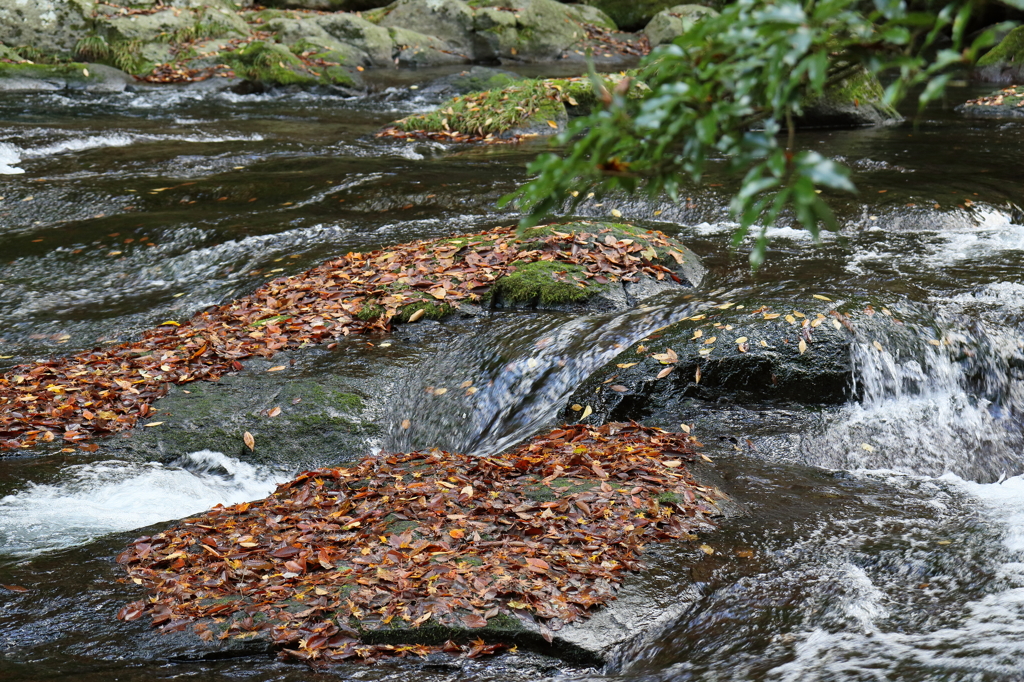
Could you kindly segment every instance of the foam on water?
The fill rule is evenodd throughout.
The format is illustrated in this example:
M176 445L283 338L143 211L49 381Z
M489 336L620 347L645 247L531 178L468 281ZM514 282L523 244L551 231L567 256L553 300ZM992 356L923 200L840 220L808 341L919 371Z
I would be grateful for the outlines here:
M108 533L129 530L198 513L219 504L232 504L264 497L288 477L282 472L248 464L217 452L203 450L188 455L176 464L142 463L113 460L65 467L54 482L46 484L30 483L21 490L0 499L0 546L4 554L22 556L78 545Z
M12 145L6 143L0 142L0 174L11 175L24 173L24 170L15 166L21 161L21 157L17 148Z

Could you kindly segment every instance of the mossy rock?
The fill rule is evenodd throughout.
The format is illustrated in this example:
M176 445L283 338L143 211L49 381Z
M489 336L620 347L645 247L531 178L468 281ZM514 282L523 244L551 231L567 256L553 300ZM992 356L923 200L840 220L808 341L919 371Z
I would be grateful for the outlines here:
M226 52L222 54L223 61L233 68L237 76L246 80L266 85L297 85L301 86L336 85L351 87L357 84L352 74L343 68L325 68L321 71L314 72L304 64L302 60L286 47L280 44L266 41L255 41L235 52Z
M884 91L877 77L862 68L858 68L846 78L826 90L821 99L803 105L804 113L796 121L798 128L846 128L890 126L899 124L904 120L895 109L884 101Z
M957 107L956 111L969 117L980 118L1024 118L1024 86L1012 85L1001 90L992 93L986 96L971 100Z
M443 133L454 132L477 137L493 136L499 138L525 134L552 134L560 130L569 117L588 114L597 100L591 81L586 78L568 78L564 79L530 79L512 83L505 87L453 98L441 104L436 111L408 117L395 122L391 125L405 132ZM633 81L629 93L630 97L641 98L651 91L640 81Z
M117 69L105 65L75 62L59 64L6 63L0 61L0 92L71 90L84 90L90 92L121 92L134 80L129 75Z
M1000 83L1020 82L1024 77L1024 26L1020 26L1010 31L998 44L978 60L973 75L978 80Z
M599 284L586 277L585 271L581 266L555 261L538 261L529 263L516 262L514 271L495 282L490 291L493 300L505 305L517 306L522 304L546 308L583 301L600 291L608 288L608 284Z
M657 13L679 4L677 0L584 0L584 4L597 8L610 18L622 31L638 31L644 28Z

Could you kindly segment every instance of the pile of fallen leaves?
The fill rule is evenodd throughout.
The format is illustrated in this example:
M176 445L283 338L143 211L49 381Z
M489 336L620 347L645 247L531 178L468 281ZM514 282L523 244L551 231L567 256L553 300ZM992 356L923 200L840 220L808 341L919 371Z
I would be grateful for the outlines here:
M59 439L93 450L96 446L82 441L134 427L141 419L153 416L152 403L174 384L215 379L242 368L241 360L254 357L270 358L280 351L325 342L352 334L389 331L393 319L400 316L413 322L425 314L425 304L457 307L461 301L479 301L495 281L514 269L514 262L556 261L584 266L584 276L599 281L631 280L639 274L679 279L668 268L652 262L656 251L683 261L661 232L648 232L631 239L618 239L599 224L576 223L529 240L528 248L518 240L512 226L454 239L419 241L368 253L350 253L299 275L274 279L249 296L207 310L184 322L169 321L144 333L138 341L15 367L0 377L0 449L22 448Z
M616 33L593 24L584 24L588 40L601 44L606 49L621 54L635 56L644 56L650 53L651 49L646 35L642 34L635 40L627 40L619 33L617 38ZM611 56L609 52L603 56Z
M638 569L638 556L646 543L696 538L692 531L709 529L721 492L697 485L683 464L693 459L693 438L633 424L611 423L596 429L585 425L565 426L501 456L473 457L434 450L369 458L353 466L305 472L264 500L215 509L151 537L141 537L117 558L134 582L152 590L150 598L131 603L118 612L119 619L136 620L148 614L162 631L184 630L190 623L204 640L262 638L282 647L282 657L328 661L459 650L451 641L440 647L409 646L421 628L453 628L469 634L486 627L506 631L526 627L545 637L612 600L625 572ZM472 656L498 649L479 640L467 651Z

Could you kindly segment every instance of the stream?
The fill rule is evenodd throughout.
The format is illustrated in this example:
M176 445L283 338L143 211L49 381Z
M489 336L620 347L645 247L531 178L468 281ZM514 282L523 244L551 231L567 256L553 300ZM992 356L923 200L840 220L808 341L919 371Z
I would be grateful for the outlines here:
M129 454L114 436L95 453L64 452L58 443L0 458L0 583L28 591L0 590L0 678L7 680L425 680L564 681L747 680L1024 680L1024 388L1024 175L1019 162L1024 123L961 119L951 107L991 88L957 85L916 122L889 129L801 132L797 142L852 165L859 195L831 198L843 229L815 243L803 231L774 227L769 258L756 273L748 267L748 245L729 250L728 180L712 176L681 203L622 197L585 201L577 214L604 219L616 208L625 219L677 236L702 257L710 272L693 296L664 295L633 311L585 316L538 312L498 312L404 327L388 338L352 339L297 355L284 381L340 381L362 397L378 429L363 451L316 450L294 459L247 459L242 451ZM391 450L435 446L480 454L499 451L554 425L574 388L628 345L722 300L783 301L794 309L809 306L817 295L899 318L887 337L859 336L850 347L858 398L842 405L691 403L653 421L666 429L692 422L726 489L750 511L707 537L717 552L684 570L700 595L689 607L665 614L597 671L528 652L468 661L339 666L322 672L256 655L198 660L183 641L113 617L141 592L122 582L113 558L132 538L213 506L260 498L303 468L347 462L381 447ZM435 74L404 75L360 99L307 91L237 96L206 85L101 95L45 93L0 97L0 367L128 340L145 329L245 294L270 277L301 272L337 254L512 224L517 215L494 209L496 200L526 180L525 165L545 143L483 148L374 139L384 123L436 104L419 86ZM430 396L423 387L457 385L466 378L484 387L474 399ZM644 573L652 596L684 573Z

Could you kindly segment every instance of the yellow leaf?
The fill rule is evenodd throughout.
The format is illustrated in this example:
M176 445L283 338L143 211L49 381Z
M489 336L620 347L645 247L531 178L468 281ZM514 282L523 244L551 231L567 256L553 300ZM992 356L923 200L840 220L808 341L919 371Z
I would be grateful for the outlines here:
M590 405L586 406L582 414L581 419L585 419L593 413L592 409Z
M243 436L243 441L246 446L252 451L254 450L255 442L254 438L250 432L246 431Z
M421 308L413 313L409 318L409 322L415 322L422 318L425 313L425 309Z
M171 320L169 320L161 323L157 326L169 326L167 325L179 327L181 326L179 322Z
M869 444L865 443L863 443L860 448L868 452L872 452L876 449L875 448Z
M806 341L802 338L799 342L798 346L800 354L802 354L806 352L807 346Z
M658 380L659 379L663 378L672 372L675 366L667 366L660 371L657 376Z
M446 388L436 388L433 393L435 396L439 396L444 394L446 393L448 389Z
M762 347L767 347L768 345L768 344L765 340L761 339L760 343Z
M280 371L286 369L286 366L275 366L268 369L267 372L273 372Z
M685 424L680 424L680 429L683 433L687 433L688 435L691 431L691 427L689 425Z
M447 292L444 288L440 287L434 289L429 292L435 299L442 300L447 296Z
M401 424L401 428L404 430L408 430L410 428L411 424L410 420L408 419L404 419Z
M835 329L841 329L842 325L841 324L838 320L834 319L833 318L832 323Z
M735 340L735 343L740 344L744 343L748 341L748 338L744 336L745 337L740 337Z
M578 412L582 410L583 410L583 406L582 406L578 404L571 405L571 409Z
M695 383L699 383L701 379L701 370L699 366L696 368L695 375L695 380L694 378Z
M551 128L556 129L558 128L558 124L555 121L551 120L547 120L547 123Z
M830 302L833 300L832 299L822 295L815 294L815 295L811 296L816 299Z
M707 544L703 544L698 548L707 555L711 555L715 553L715 550Z
M703 331L698 329L693 332L693 335L691 340L695 340L701 338L703 335Z
M622 212L617 209L612 209L611 212L612 216L617 218L621 218L622 216Z
M873 342L873 346L879 351L882 352L883 348L881 344L876 340Z
M281 412L281 408L278 406L273 407L268 413L268 416L272 418L278 416Z
M145 427L151 427L160 425L164 423L165 422L151 422L146 424L145 423Z
M671 460L663 462L663 466L670 468L679 468L683 463L679 460Z
M623 363L615 365L619 368L624 369L625 369L629 368L638 364L640 363L632 362L634 363Z
M791 324L796 322L796 320L793 315L786 315L785 318L787 322L791 323Z

